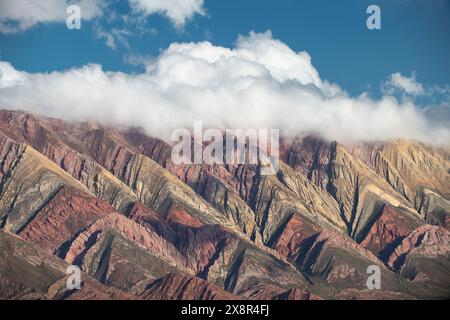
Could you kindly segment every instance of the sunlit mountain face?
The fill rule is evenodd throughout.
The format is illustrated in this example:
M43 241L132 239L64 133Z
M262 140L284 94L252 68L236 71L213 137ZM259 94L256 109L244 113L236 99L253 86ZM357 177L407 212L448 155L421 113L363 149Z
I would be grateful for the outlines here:
M246 2L197 0L47 1L0 0L0 252L0 300L57 300L248 300L449 299L450 295L450 153L449 4L445 1L380 1L377 6L365 1L349 1L346 7L327 1L250 1Z

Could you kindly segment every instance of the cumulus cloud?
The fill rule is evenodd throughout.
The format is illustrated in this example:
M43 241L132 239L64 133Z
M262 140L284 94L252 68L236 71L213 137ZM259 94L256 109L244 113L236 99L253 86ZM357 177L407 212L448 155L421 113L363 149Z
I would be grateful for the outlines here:
M279 128L284 135L292 136L307 133L314 133L346 143L361 140L383 140L397 138L411 138L438 143L448 143L450 136L448 127L430 127L423 115L410 101L397 101L394 97L386 96L378 100L372 100L366 95L351 97L337 85L323 80L311 62L311 57L305 52L295 52L282 42L273 38L269 31L262 34L252 33L245 37L239 37L234 48L215 46L209 42L191 43L175 43L147 63L146 72L139 74L128 74L120 72L106 72L98 65L90 65L61 72L41 73L29 73L18 71L5 61L0 66L0 107L12 109L20 109L71 120L96 120L105 124L143 127L148 134L168 140L173 129L191 128L196 120L203 121L204 127L222 128Z
M75 4L79 5L81 9L82 19L89 20L101 14L101 10L104 5L104 0L77 0L79 1L70 0L0 0L0 33L14 33L24 31L34 26L39 23L65 22L68 16L67 11L68 6Z
M205 15L205 10L203 6L205 0L129 0L131 7L135 10L145 14L145 15L162 14L168 17L177 28L182 28L186 23L189 20L196 14Z
M8 63L6 62L0 61L0 89L4 89L19 86L21 86L25 84L27 80L27 75L24 73L18 71Z
M410 77L404 76L400 73L393 73L387 80L384 85L384 90L389 93L391 93L395 90L398 89L409 95L421 95L425 93L424 87L421 83L417 81L415 73L413 73Z

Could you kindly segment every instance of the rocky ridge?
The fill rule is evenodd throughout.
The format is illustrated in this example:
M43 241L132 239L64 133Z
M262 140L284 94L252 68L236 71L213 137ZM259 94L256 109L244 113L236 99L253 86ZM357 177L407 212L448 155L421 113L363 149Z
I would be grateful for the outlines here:
M14 259L19 259L16 246L41 257L50 257L54 265L38 269L29 261L18 271L13 272L7 259L0 266L0 295L5 298L158 299L333 299L449 298L450 289L449 272L450 151L411 141L370 142L347 146L313 137L282 140L280 171L275 176L261 176L256 165L212 166L174 165L170 159L171 147L163 141L146 136L140 129L113 129L93 123L70 123L20 112L1 110L0 116L0 245L6 246ZM63 265L78 264L89 279L85 291L63 294ZM383 291L369 292L365 286L368 265L378 265L382 271ZM20 280L17 275L19 271L30 275L29 282Z

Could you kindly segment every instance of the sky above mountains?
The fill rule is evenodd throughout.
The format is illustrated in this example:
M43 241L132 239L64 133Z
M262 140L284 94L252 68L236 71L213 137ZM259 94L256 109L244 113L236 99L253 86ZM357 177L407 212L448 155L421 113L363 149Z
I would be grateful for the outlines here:
M31 1L27 0L0 0L0 103L7 107L28 109L62 117L70 110L71 118L79 119L89 110L98 117L112 110L105 121L130 118L133 125L143 125L140 121L121 109L117 102L128 103L122 98L127 96L130 110L159 115L159 120L151 126L155 131L162 119L171 119L173 128L182 125L184 121L173 118L173 111L192 121L207 113L206 121L215 126L241 125L234 115L221 115L220 108L250 115L258 105L260 115L247 124L257 127L275 125L294 132L299 125L303 130L318 131L323 124L329 124L324 135L328 137L382 139L401 136L418 138L442 135L427 125L415 109L449 105L450 95L450 2L443 0L417 0L375 1L381 8L381 30L368 30L366 8L374 1L356 0L331 1L319 0L244 1L190 0L82 0L78 1L60 0ZM81 8L81 30L68 30L66 6L77 3ZM304 120L294 125L283 120L288 114ZM122 93L122 97L110 96L113 89ZM139 106L145 100L151 108ZM311 122L313 113L317 119Z
M232 47L238 35L247 35L250 31L263 32L270 29L274 37L287 44L295 51L306 51L312 56L314 64L325 79L339 84L353 95L366 91L376 91L382 81L391 74L398 72L409 77L414 71L418 80L424 84L444 86L450 83L450 2L443 0L409 0L382 1L346 0L342 1L314 0L247 0L243 1L189 0L164 1L158 0L133 0L37 1L36 7L30 6L30 1L18 0L0 0L0 57L22 70L33 72L61 70L90 63L100 63L104 69L134 72L141 70L143 60L158 56L161 49L167 48L172 42L211 41L216 45ZM66 14L65 7L72 2L82 4L82 30L68 30L65 24ZM382 30L371 30L366 29L367 6L376 2L380 6L382 15ZM15 24L24 26L16 32L9 32L7 27ZM7 19L26 17L18 23ZM48 8L42 7L44 3L49 3ZM15 9L7 10L14 3ZM34 15L35 24L29 17ZM38 7L43 13L36 12Z

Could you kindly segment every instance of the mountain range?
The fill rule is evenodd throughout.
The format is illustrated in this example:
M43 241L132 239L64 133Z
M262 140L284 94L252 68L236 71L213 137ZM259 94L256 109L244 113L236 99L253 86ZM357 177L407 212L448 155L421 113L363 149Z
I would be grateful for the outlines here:
M147 135L141 128L117 128L93 122L69 122L19 111L0 110L0 292L0 299L184 299L188 300L219 299L449 299L450 293L450 149L410 140L366 141L350 145L325 140L317 136L283 137L280 142L280 169L276 175L262 176L258 165L175 165L171 159L171 144ZM83 273L81 290L68 289L66 269L70 265L78 265ZM381 289L369 289L367 267L377 265L381 272Z

